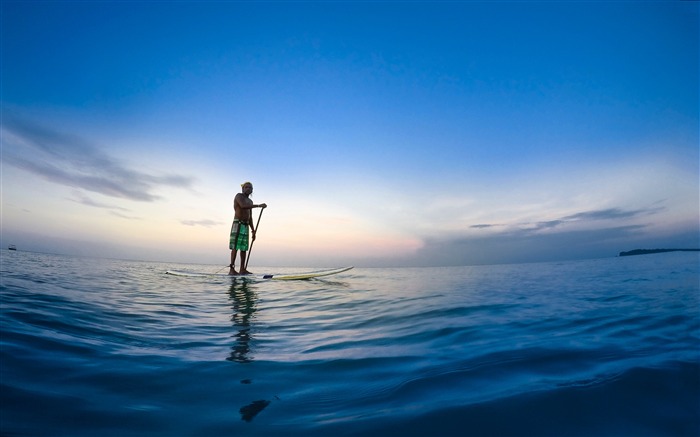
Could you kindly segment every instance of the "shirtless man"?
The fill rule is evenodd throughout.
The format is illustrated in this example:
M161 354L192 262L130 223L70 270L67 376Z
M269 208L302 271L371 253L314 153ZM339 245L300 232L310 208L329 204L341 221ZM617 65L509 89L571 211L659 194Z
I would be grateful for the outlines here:
M231 228L229 249L231 249L231 259L229 275L250 274L245 267L247 253L249 246L249 227L252 234L252 241L255 241L256 235L256 231L253 224L252 213L252 208L265 208L268 206L264 203L255 205L249 197L253 191L253 186L251 182L246 182L241 185L243 191L237 194L234 199L234 203L235 217ZM237 251L241 251L241 260L239 273L234 268Z

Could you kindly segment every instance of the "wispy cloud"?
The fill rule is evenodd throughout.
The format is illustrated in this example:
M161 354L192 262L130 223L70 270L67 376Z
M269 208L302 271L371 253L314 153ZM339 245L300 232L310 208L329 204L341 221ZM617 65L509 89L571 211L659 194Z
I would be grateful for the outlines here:
M470 228L475 229L487 229L495 227L505 226L506 225L496 224L478 224L470 226Z
M109 204L96 201L83 193L76 190L73 194L74 198L69 198L68 200L87 206L108 210L111 215L121 218L131 220L142 220L142 217L133 216L126 214L132 211L126 208L115 205Z
M73 193L74 198L68 198L68 200L87 206L117 211L121 211L126 212L130 211L129 209L114 205L98 202L81 192L76 190Z
M590 211L583 212L563 217L562 220L566 221L589 220L610 220L631 218L637 216L654 214L663 210L663 206L654 208L631 210L625 210L618 208L614 208Z
M217 226L222 224L222 222L205 219L201 220L183 220L180 222L184 225L189 226L193 226L212 227Z
M504 231L510 234L517 233L536 233L541 231L562 229L569 225L576 225L580 228L585 228L588 226L592 226L598 222L611 221L618 222L644 216L652 215L664 210L663 206L662 207L648 208L630 210L626 210L619 208L614 208L586 211L564 216L557 219L534 222L527 222L521 223L511 226L507 226L503 224L481 224L469 226L473 229L489 229L497 227L504 228Z
M140 217L135 216L131 216L121 213L117 211L110 211L110 214L117 217L124 219L131 220L142 220L142 218Z
M611 256L638 243L643 245L647 240L644 225L623 225L621 226L606 226L596 229L563 229L556 232L534 232L524 229L514 230L504 233L448 239L430 239L425 241L425 245L421 250L420 257L412 260L402 260L404 264L412 264L420 265L426 261L432 265L458 265L526 262Z
M78 136L56 131L18 117L6 111L3 115L2 132L2 160L6 163L31 173L51 182L102 194L111 197L150 202L160 199L154 192L160 187L165 186L188 189L192 186L193 181L191 177L180 175L151 175L130 168L115 158L105 153L94 144Z

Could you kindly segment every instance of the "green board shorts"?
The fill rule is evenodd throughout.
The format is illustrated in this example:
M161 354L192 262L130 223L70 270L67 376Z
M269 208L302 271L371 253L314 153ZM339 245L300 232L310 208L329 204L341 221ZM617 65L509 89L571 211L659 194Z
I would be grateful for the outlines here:
M249 247L249 227L247 223L240 222L239 220L235 219L231 227L229 249L243 251L247 251Z

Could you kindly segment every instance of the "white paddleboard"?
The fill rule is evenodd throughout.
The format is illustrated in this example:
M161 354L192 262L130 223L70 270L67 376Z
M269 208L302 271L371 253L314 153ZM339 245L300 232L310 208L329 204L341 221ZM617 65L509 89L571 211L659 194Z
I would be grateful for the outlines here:
M263 280L298 280L309 279L333 275L347 271L353 268L353 266L340 268L291 274L270 274L260 275L256 274L248 275L229 275L225 273L215 273L217 274L191 272L172 270L166 271L165 274L176 276L195 277L230 277L236 279Z

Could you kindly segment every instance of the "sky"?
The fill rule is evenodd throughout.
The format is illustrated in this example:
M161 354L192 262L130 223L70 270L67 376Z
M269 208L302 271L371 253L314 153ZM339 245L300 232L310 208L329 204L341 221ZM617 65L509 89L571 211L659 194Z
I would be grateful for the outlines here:
M0 111L1 243L25 250L127 259L228 265L233 198L245 180L254 183L253 201L269 208L252 212L260 227L249 260L251 267L442 266L548 261L607 257L636 248L700 248L699 65L699 4L695 2L398 2L16 1L4 0L1 5Z

